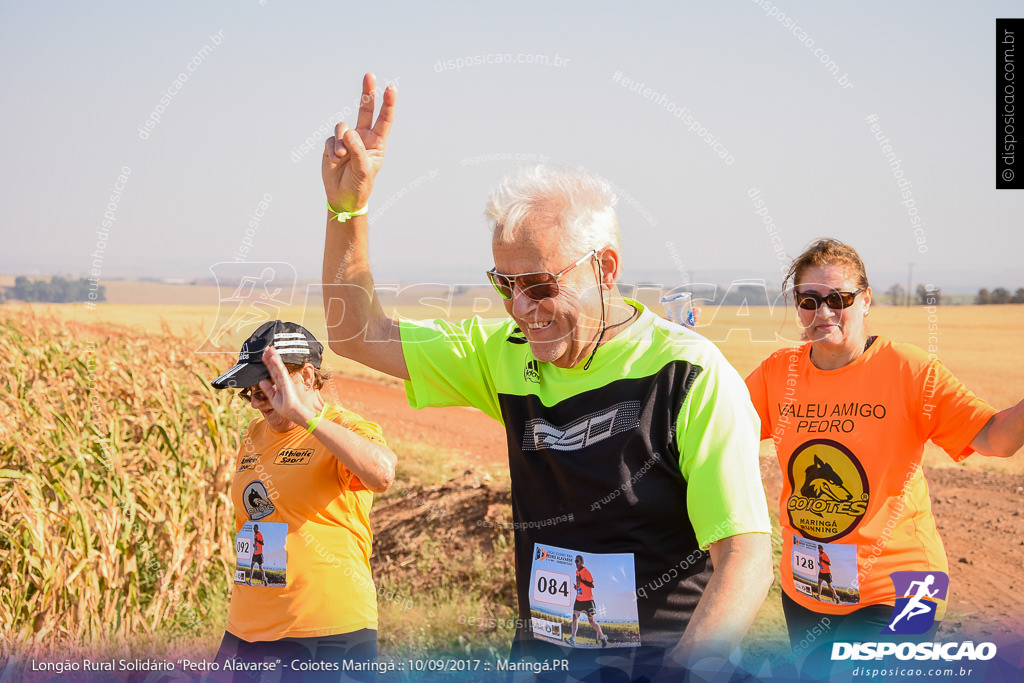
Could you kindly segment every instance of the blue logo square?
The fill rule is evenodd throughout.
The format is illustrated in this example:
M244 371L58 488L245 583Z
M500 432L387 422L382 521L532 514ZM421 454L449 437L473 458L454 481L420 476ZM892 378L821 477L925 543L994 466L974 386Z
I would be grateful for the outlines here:
M890 576L893 582L897 598L889 625L881 632L885 634L895 634L916 635L926 633L934 624L938 601L947 599L949 580L947 573L937 571L925 572L913 571L893 572Z

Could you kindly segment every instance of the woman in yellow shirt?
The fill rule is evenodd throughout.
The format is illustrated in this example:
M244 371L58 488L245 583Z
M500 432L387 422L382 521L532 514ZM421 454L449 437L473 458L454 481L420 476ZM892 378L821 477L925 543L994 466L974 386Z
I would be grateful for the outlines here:
M216 659L222 665L229 660L260 663L281 660L276 666L285 679L306 680L318 674L337 680L341 661L375 662L377 626L376 590L369 568L372 538L368 517L374 492L385 492L393 481L396 456L387 446L378 426L341 407L326 405L319 392L328 376L320 369L323 346L303 327L294 323L276 321L265 323L243 344L238 363L211 383L217 388L239 387L239 396L261 412L242 437L230 494L236 508L236 566L226 633ZM252 575L254 558L264 572Z

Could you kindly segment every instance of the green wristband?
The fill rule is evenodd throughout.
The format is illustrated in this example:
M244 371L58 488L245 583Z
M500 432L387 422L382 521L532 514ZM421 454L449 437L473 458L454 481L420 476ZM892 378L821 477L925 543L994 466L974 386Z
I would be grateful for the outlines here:
M345 223L351 218L364 215L368 212L368 204L362 208L352 212L338 211L334 210L328 200L327 205L328 210L333 214L335 219L340 223Z
M320 414L314 417L309 419L307 422L308 425L307 434L312 434L318 425L320 421L324 416L330 404L325 404Z

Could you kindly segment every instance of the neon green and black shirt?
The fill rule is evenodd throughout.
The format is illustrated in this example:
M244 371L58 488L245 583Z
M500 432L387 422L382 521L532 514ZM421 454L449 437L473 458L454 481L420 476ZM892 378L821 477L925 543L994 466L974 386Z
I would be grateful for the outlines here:
M513 320L401 321L402 348L411 378L405 386L412 407L472 405L505 424L507 437L516 546L517 586L522 623L530 624L529 575L535 543L593 553L632 553L641 644L670 646L679 640L711 574L705 549L714 541L738 534L772 532L758 466L760 425L743 381L714 345L696 333L657 317L634 300L628 302L641 310L639 319L600 347L588 371L581 365L567 369L536 360Z

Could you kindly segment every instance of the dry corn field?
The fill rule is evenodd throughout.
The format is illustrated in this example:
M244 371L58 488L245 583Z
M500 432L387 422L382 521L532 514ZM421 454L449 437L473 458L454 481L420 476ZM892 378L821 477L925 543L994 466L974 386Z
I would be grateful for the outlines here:
M212 655L223 632L231 570L233 510L226 494L240 435L254 413L208 383L234 362L234 354L195 354L216 316L217 307L105 306L86 313L81 306L22 306L0 305L0 603L0 673L9 658L136 653L151 655ZM415 597L414 608L381 599L381 654L445 651L468 647L505 649L512 630L467 628L468 619L513 620L512 597L495 606L493 591L503 570L506 585L511 579L511 553L493 534L478 538L479 522L498 514L508 494L473 483L456 496L443 487L422 487L418 476L406 474L374 508L374 573L381 585ZM994 575L1020 581L1019 527L1006 510L1018 510L1024 456L996 463L976 456L956 467L941 453L931 453L931 464L953 468L932 484L935 503L958 589L950 625L994 624L1005 629L1019 609L1016 588L1006 596L973 561L970 548L989 542L1007 562ZM962 381L1000 409L1019 401L1024 376L1015 358L1024 307L943 307L939 355ZM400 385L364 381L359 394L351 382L336 389L344 402L383 425L399 456L399 470L455 454L459 473L471 462L504 469L503 436L438 417L412 420ZM792 328L763 309L707 312L705 333L743 374L780 344L775 333ZM464 545L468 563L497 572L480 585L460 583L430 563L438 558L437 528L424 535L423 500L445 505L442 526ZM876 332L925 347L930 341L925 310L884 307L872 313ZM379 374L328 353L325 362L341 384L356 376L379 380ZM778 597L767 601L755 631L774 636L782 631ZM323 339L323 321L306 310L288 310L281 318L301 320ZM1011 474L967 472L963 469L994 469Z
M73 654L78 648L121 647L158 633L165 647L183 643L205 631L222 628L234 514L225 492L243 417L234 411L230 397L213 391L207 380L217 375L216 364L234 360L193 354L169 334L146 334L40 317L29 308L1 307L0 312L0 512L0 638L5 655Z

